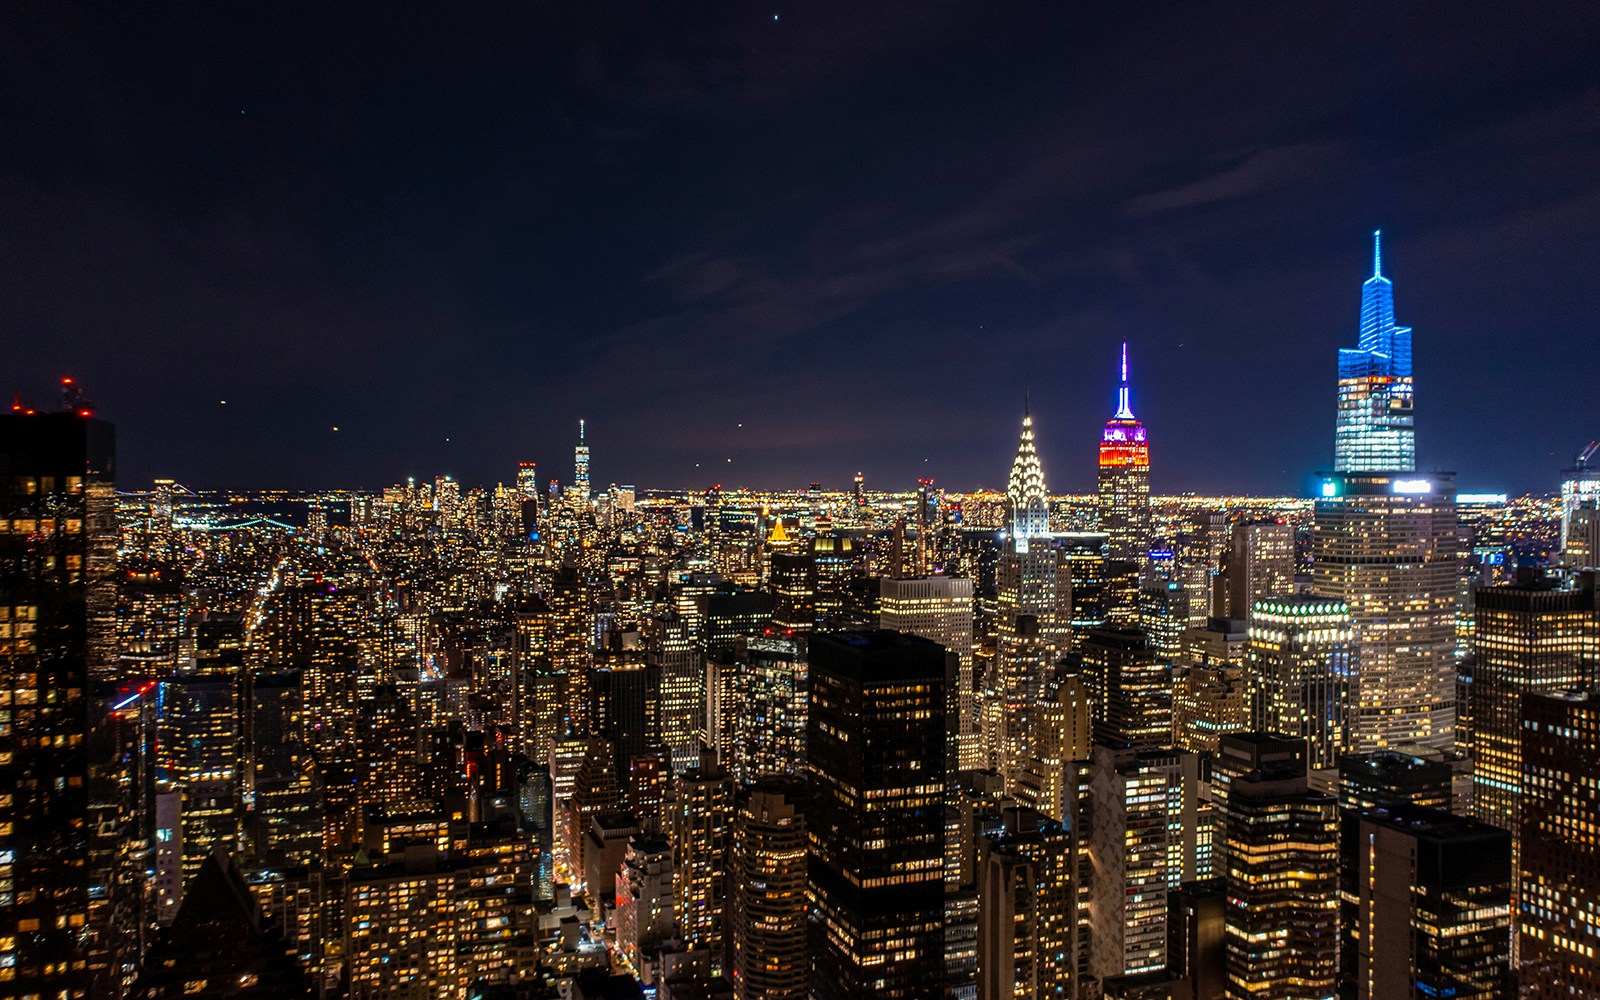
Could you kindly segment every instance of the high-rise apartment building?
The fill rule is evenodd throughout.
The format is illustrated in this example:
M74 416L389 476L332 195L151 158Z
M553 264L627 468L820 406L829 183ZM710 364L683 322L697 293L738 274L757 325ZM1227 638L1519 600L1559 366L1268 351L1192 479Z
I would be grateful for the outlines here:
M735 991L740 1000L805 1000L809 973L806 887L808 850L804 811L805 781L793 777L760 779L742 797L735 814L732 845L730 917Z
M942 996L943 951L946 745L950 736L946 693L955 680L944 650L934 642L902 633L879 631L819 635L811 645L808 768L811 810L806 819L810 849L808 891L813 911L811 996L829 1000L872 997L915 998Z
M1538 1000L1600 995L1600 818L1600 693L1593 690L1524 695L1521 759L1522 803L1519 846L1518 939L1522 997Z
M1149 445L1146 428L1132 413L1128 375L1127 348L1124 343L1116 414L1104 426L1099 446L1098 497L1099 527L1109 538L1108 559L1142 566L1146 559L1151 538L1150 475Z
M92 775L88 749L91 719L103 713L90 694L97 671L91 660L97 601L110 601L107 584L115 557L96 544L98 537L113 536L113 427L78 412L0 415L0 691L7 693L6 724L0 727L0 945L5 976L0 996L85 997L90 989L90 935L114 937L115 927L91 927L91 884L110 876L86 862L95 832L89 825Z
M1363 283L1358 347L1339 351L1339 384L1335 444L1335 471L1340 473L1409 472L1415 469L1415 443L1411 329L1395 324L1392 283L1381 274L1381 233L1374 232L1373 275Z
M674 853L674 895L680 932L687 948L708 951L713 969L723 970L726 960L726 912L730 846L734 816L734 780L731 774L717 763L713 754L704 751L700 765L676 777L670 827Z
M1293 595L1257 601L1250 619L1247 675L1251 696L1251 727L1258 731L1282 733L1307 740L1311 769L1333 769L1350 740L1350 693L1353 671L1350 608L1339 600Z
M931 639L959 657L958 680L958 758L962 770L978 767L981 755L977 722L975 691L973 611L973 581L965 578L946 576L927 576L907 578L883 578L880 582L879 627Z
M1325 477L1314 509L1312 582L1316 596L1348 604L1355 641L1355 674L1352 686L1352 745L1362 751L1413 741L1445 749L1453 745L1456 691L1457 524L1453 475L1401 476L1384 472Z

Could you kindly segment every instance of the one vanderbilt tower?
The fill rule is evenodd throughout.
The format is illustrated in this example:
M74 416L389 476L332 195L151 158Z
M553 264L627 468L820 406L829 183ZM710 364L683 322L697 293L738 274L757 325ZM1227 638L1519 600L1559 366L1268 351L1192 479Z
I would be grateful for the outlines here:
M1334 473L1321 475L1314 515L1312 582L1317 596L1341 601L1349 605L1356 647L1348 717L1352 742L1359 753L1410 742L1448 749L1453 744L1455 719L1456 514L1454 474L1416 472L1412 395L1411 330L1394 324L1391 282L1383 274L1375 233L1373 274L1363 284L1359 347L1339 350L1339 380Z

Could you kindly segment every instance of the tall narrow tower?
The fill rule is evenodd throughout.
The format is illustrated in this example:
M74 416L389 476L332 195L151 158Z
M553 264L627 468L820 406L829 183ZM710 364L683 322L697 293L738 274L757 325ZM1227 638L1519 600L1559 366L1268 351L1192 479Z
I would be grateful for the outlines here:
M1415 446L1412 367L1412 330L1395 324L1392 282L1381 273L1381 231L1374 231L1373 274L1363 284L1358 348L1339 350L1339 383L1335 446L1335 472L1389 471L1406 472L1415 470Z
M585 421L580 418L580 431L578 443L575 449L575 459L574 480L569 492L574 504L585 507L592 498L589 473L590 451L586 442Z
M1146 557L1150 538L1149 448L1146 429L1131 410L1128 374L1127 346L1123 343L1117 413L1104 427L1099 449L1098 494L1100 530L1108 535L1108 559L1138 563Z

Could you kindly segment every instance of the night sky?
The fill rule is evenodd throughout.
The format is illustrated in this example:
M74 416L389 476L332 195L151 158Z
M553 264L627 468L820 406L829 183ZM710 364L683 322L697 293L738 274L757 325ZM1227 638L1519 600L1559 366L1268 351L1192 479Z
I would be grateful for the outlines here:
M1332 455L1336 348L1354 345L1372 230L1382 226L1399 321L1415 327L1419 465L1458 470L1463 489L1546 491L1600 423L1600 5L904 3L567 3L476 6L9 3L0 8L0 380L45 403L58 375L76 375L118 430L123 483L170 475L197 487L371 487L444 471L472 484L511 479L521 459L566 482L579 417L588 419L595 486L844 485L859 468L874 488L908 488L922 474L952 488L1003 487L1027 391L1051 489L1092 489L1098 427L1113 411L1118 343L1130 341L1136 413L1150 426L1155 491L1299 492Z

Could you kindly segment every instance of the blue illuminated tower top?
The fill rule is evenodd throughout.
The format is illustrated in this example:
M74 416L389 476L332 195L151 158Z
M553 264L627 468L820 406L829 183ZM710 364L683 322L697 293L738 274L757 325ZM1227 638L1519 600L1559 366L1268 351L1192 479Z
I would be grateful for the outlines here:
M1339 390L1335 448L1335 471L1413 471L1415 462L1411 329L1395 324L1392 282L1382 274L1381 230L1374 232L1373 273L1363 284L1358 348L1339 350Z

